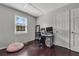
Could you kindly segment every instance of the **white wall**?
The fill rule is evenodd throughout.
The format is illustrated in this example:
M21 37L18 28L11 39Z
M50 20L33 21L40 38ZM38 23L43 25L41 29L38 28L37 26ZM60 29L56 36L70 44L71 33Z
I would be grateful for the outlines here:
M65 6L57 9L58 10L52 11L50 12L41 16L37 19L37 24L38 24L42 27L52 26L54 30L55 40L54 44L68 48L70 48L71 38L70 34L71 36L70 31L70 27L71 27L70 22L71 18L70 15L70 10L75 8L79 8L79 4L69 4Z
M52 15L54 14L52 13L50 13L42 16L38 18L37 23L38 24L42 26L40 27L45 27L52 26L54 30L55 40L54 44L65 47L69 48L69 16L68 18L69 14L69 11L63 11L60 15L60 13Z
M9 43L16 41L27 42L35 39L35 17L32 16L28 14L21 12L20 11L9 8L2 5L0 5L0 48L6 47ZM25 17L28 19L27 22L27 29L28 33L22 34L16 34L14 33L15 27L14 28L15 24L14 26L15 22L14 24L15 19L15 15L17 15Z

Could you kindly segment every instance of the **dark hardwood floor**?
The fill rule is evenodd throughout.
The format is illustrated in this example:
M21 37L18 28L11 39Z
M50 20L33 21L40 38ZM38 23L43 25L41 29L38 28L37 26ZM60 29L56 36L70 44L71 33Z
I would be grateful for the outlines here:
M5 50L7 49L0 50L0 56L79 56L79 53L77 52L72 51L66 48L65 48L58 46L54 46L51 48L45 47L47 46L41 47L38 46L40 45L34 42L36 41L33 41L26 43L24 48L21 50L14 53L10 53Z

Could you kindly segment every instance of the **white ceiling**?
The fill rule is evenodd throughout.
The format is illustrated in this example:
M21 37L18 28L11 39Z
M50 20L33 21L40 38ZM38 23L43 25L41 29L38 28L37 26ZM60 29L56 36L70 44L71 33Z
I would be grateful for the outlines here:
M43 15L45 13L47 13L61 7L67 5L69 3L5 3L3 4L9 7L14 8L19 10L30 14L36 17Z
M39 9L44 13L46 13L52 11L65 5L67 5L67 3L33 3L35 4L31 4L33 5Z

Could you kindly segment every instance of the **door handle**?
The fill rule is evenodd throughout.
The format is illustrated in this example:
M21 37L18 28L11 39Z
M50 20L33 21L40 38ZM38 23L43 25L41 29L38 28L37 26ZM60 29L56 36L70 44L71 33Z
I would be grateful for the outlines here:
M74 33L73 31L72 33Z
M79 35L79 33L77 32L72 32L72 34L74 34Z

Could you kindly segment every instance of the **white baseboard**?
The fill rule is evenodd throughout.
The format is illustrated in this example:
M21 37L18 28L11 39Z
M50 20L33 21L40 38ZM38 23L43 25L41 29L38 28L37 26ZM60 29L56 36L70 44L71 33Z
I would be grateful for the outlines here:
M54 43L54 45L60 46L71 50L69 47L67 47Z
M7 48L8 47L0 47L0 50Z
M0 47L0 50L7 48L7 46L5 47ZM30 40L22 42L23 43L28 43L28 42L33 40Z

